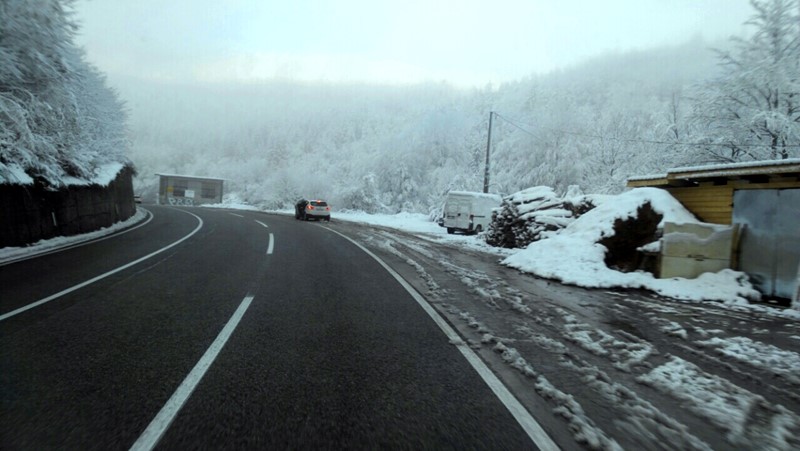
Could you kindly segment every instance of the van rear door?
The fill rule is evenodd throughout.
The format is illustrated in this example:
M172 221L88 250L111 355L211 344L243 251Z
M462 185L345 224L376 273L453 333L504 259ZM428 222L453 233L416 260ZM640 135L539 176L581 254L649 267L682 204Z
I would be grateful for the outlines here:
M449 228L465 230L469 227L470 203L467 199L449 198L445 208L445 219L444 223L445 227Z

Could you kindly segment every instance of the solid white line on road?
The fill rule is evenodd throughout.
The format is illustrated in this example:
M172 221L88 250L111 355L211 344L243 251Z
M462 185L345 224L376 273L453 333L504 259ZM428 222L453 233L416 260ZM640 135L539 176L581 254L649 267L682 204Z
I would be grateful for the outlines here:
M266 224L260 221L256 220L254 221L266 228L270 227Z
M440 314L398 273L376 255L352 239L335 230L325 227L327 229L343 237L358 247L376 261L399 282L433 320L457 348L504 405L539 449L545 451L556 451L561 450L552 440L530 413L486 365L484 361L470 348Z
M145 430L129 450L151 450L155 447L204 376L234 331L253 300L254 296L249 293L244 299L217 337L194 367Z
M231 213L229 212L230 215L236 216L241 218L245 218L243 217L245 216L241 215L235 213Z
M107 239L114 238L137 229L146 225L153 220L153 216L150 211L140 207L137 207L138 210L144 211L147 218L146 221L140 223L134 226L116 232L112 232L97 238L81 239L78 235L71 237L66 237L68 243L58 247L40 251L33 251L17 258L12 258L0 261L0 266L6 265L56 253L90 244L93 244ZM105 232L102 230L100 231L90 232L84 235L101 234ZM58 239L65 239L65 237L55 237Z
M274 247L274 236L271 232L269 235L269 242L267 252L268 255L271 255L273 253Z
M154 256L163 252L179 244L188 239L198 232L203 226L203 220L196 215L184 210L179 210L196 218L199 222L196 228L187 235L171 244L138 259L76 285L37 301L4 314L0 315L0 321L2 321L56 299L119 272L131 267Z

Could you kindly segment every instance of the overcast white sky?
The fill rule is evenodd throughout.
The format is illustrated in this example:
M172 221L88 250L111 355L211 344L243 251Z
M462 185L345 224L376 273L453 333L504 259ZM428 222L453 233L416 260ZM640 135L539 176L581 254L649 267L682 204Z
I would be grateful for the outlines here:
M460 86L476 86L513 80L577 63L587 58L608 53L681 43L699 35L710 41L745 32L742 23L752 14L748 0L279 0L77 0L75 13L82 27L77 43L86 48L89 60L109 75L112 83L121 75L150 79L238 81L283 78L311 81L357 81L398 83L445 80Z

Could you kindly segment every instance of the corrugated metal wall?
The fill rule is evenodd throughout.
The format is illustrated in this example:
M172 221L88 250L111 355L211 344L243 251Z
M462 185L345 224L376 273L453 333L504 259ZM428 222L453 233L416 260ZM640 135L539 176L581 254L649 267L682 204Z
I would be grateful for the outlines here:
M796 277L800 263L800 188L789 190L739 190L734 193L735 205L733 217L735 222L744 225L740 248L740 269L748 274L758 289L765 295L791 299L795 293L797 281Z

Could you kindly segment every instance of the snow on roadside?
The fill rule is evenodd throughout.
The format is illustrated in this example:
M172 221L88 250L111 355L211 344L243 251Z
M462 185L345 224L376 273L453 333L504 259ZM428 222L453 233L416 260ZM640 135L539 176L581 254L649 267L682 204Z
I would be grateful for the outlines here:
M504 258L503 263L528 273L588 288L644 288L673 299L691 301L711 301L730 310L753 312L790 319L800 320L800 311L789 309L783 310L764 305L751 304L745 299L760 296L749 283L745 274L728 269L715 273L705 273L695 279L658 279L646 272L624 273L610 269L604 264L605 248L594 241L599 238L599 233L613 233L613 218L634 214L639 205L649 200L654 209L665 216L663 220L678 223L699 223L681 204L665 191L652 188L639 188L617 196L606 196L598 207L588 212L560 233L532 244L526 249L503 249L490 246L483 241L480 236L448 235L444 229L422 214L402 213L396 215L374 214L353 211L333 212L333 221L346 221L392 228L416 234L436 242L446 243L491 253ZM270 212L291 215L291 210ZM605 218L604 226L598 223ZM621 202L618 198L627 195Z
M135 225L146 218L147 211L137 207L136 213L129 219L114 224L110 226L96 231L78 235L55 237L50 239L42 240L24 247L10 247L0 248L0 263L2 263L22 257L26 257L53 250L59 248L74 245L106 236Z
M641 271L625 273L608 268L605 263L606 248L598 243L602 238L614 235L614 220L634 217L638 208L649 202L654 210L663 216L660 227L667 221L675 223L700 223L697 219L666 191L654 188L638 188L619 195L612 201L607 201L583 215L559 233L548 238L531 243L528 247L506 258L503 263L511 267L543 277L589 288L605 288L616 287L648 289L664 296L681 300L702 301L711 300L744 305L748 304L747 299L760 297L759 293L751 286L744 273L731 270L724 270L717 273L706 273L695 279L676 278L658 279L649 273Z
M544 376L531 367L515 348L509 347L500 339L492 337L491 341L496 342L492 350L501 355L502 359L509 365L535 381L534 388L539 395L557 405L552 411L568 421L575 440L579 443L585 444L589 449L615 451L621 451L622 448L617 441L610 437L591 420L584 410L583 406L571 395L560 390Z
M202 204L198 206L205 208L226 209L232 209L250 211L261 211L262 209L247 203L236 193L229 194L224 194L222 203L214 204Z
M562 335L566 339L576 344L585 350L595 355L608 358L613 362L613 366L621 371L630 373L633 367L642 366L654 354L658 353L653 347L651 343L642 340L628 341L623 341L601 330L579 321L575 316L560 308L556 310L562 315L565 322Z
M702 346L713 348L719 353L754 367L778 374L795 384L800 385L800 354L784 350L768 344L752 340L746 337L732 337L724 338L714 337L707 340L695 342Z
M800 447L800 417L780 405L774 406L768 404L763 398L733 384L726 380L705 372L695 365L673 355L667 362L648 373L637 378L638 382L652 387L678 400L691 411L708 420L717 427L727 432L727 439L732 445L757 446L766 449L788 450Z

